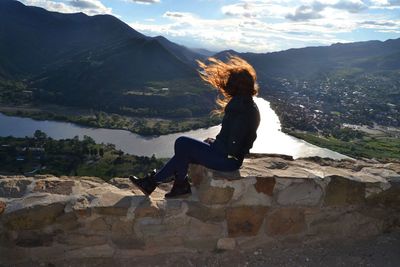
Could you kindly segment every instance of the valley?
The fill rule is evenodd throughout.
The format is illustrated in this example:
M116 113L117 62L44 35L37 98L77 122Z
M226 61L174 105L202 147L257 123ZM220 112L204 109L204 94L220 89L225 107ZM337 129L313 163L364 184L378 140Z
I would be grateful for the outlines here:
M151 37L143 35L113 16L107 15L88 16L82 13L66 14L48 11L39 7L26 6L19 2L11 0L2 0L0 4L0 23L6 27L0 28L0 99L0 112L9 115L45 120L65 121L84 126L127 130L144 136L161 135L209 127L220 123L220 118L210 118L210 112L215 106L216 93L213 89L205 85L198 76L196 60L205 60L211 54L176 44L161 36ZM241 53L231 50L222 51L213 56L224 60L229 55L238 55L251 63L257 71L261 97L268 100L279 117L283 131L297 136L308 133L301 137L323 147L331 139L342 141L333 147L340 152L347 154L346 142L353 142L375 137L344 126L348 124L400 128L400 39L391 39L386 41L370 41L301 48L269 53ZM380 141L392 147L391 136L386 135ZM364 153L356 151L346 155L363 157ZM399 152L389 155L397 157ZM322 139L317 142L314 138Z

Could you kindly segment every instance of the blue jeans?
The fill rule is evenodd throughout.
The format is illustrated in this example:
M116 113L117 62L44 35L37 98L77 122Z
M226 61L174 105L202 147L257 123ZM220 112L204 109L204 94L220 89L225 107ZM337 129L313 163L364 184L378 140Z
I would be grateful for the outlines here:
M158 182L163 182L171 176L175 175L176 180L183 181L187 175L188 169L190 163L199 164L211 169L222 171L233 171L239 169L242 163L241 161L232 158L228 158L226 153L218 150L210 144L189 137L183 136L176 139L174 146L175 155L169 160L163 168L155 174L155 180Z

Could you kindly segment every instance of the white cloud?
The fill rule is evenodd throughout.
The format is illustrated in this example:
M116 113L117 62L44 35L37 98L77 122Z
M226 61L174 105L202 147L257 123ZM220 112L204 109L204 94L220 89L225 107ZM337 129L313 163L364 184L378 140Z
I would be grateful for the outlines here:
M391 33L395 33L399 34L400 32L400 20L366 20L368 21L363 21L359 22L358 26L361 28L377 30L378 32Z
M140 4L151 4L160 3L160 0L130 0L128 1L134 2Z
M256 1L248 0L243 0L237 3L223 6L221 10L224 15L233 17L252 18L260 18L264 17L275 18L282 18L289 12L293 9L293 8L289 1L281 0Z
M358 13L364 11L368 9L368 5L360 0L341 0L337 1L329 0L320 0L318 1L314 1L297 7L294 13L290 13L286 15L286 18L295 21L305 21L313 19L319 19L324 17L322 14L323 11L328 8L335 9L339 11L343 11L351 13Z
M220 7L222 18L212 19L188 12L167 11L161 16L169 20L165 23L134 22L129 24L135 29L152 36L163 35L178 42L189 40L193 43L215 50L233 49L243 52L247 51L260 52L276 51L293 47L301 47L313 45L325 45L338 42L350 42L355 40L337 38L339 33L350 33L358 29L368 29L377 32L398 32L400 27L399 21L394 21L385 14L371 14L370 8L377 5L377 1L387 1L385 0L302 0L298 1L290 0L240 0L235 3Z
M322 18L322 15L320 13L321 10L315 8L311 6L301 5L303 6L298 7L295 12L294 14L288 14L287 13L286 18L294 21L305 21L313 19L317 19Z
M167 18L176 19L174 20L179 20L183 19L186 20L194 17L195 16L191 13L185 12L174 12L168 11L163 14L163 17Z
M190 39L211 49L218 50L222 50L230 48L240 51L250 51L263 52L279 50L292 47L301 47L307 44L329 44L333 42L346 41L338 39L332 34L331 25L310 25L302 23L292 23L284 22L271 24L257 19L228 18L222 19L208 19L202 18L190 13L172 12L167 12L162 16L170 19L171 23L161 24L151 24L136 22L131 23L130 26L137 30L149 35L163 35L172 39Z
M397 11L400 0L256 0L237 0L233 3L220 6L219 16L214 14L212 19L196 10L192 12L182 12L178 9L166 11L159 17L153 17L130 23L133 28L145 34L153 36L162 35L179 43L216 50L233 49L240 51L246 51L263 52L281 50L286 48L354 41L350 34L355 30L366 29L370 32L398 34L400 30L400 24ZM88 14L111 13L111 8L107 7L99 0L20 0L25 3L40 6L52 10L69 13L82 11ZM122 0L129 2L139 2L147 4L165 2L157 0ZM337 36L349 36L347 40ZM338 35L341 33L348 33L345 35Z
M47 0L21 0L21 2L27 5L39 6L46 9L51 11L55 11L65 13L70 13L83 12L89 15L104 14L112 14L112 9L107 7L99 0L65 0L61 1Z
M370 1L378 7L386 7L390 8L391 7L395 7L399 8L400 6L400 0L372 0Z

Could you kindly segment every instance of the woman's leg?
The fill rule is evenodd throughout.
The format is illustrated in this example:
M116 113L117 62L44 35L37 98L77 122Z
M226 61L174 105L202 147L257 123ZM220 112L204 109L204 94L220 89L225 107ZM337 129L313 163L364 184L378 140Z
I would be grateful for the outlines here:
M240 166L237 161L233 159L229 159L224 155L217 151L211 148L210 144L188 137L179 137L175 142L174 148L175 154L159 172L155 176L155 180L158 182L162 182L172 175L176 175L176 179L183 180L186 176L188 169L189 163L199 164L212 169L223 171L232 171L238 169Z

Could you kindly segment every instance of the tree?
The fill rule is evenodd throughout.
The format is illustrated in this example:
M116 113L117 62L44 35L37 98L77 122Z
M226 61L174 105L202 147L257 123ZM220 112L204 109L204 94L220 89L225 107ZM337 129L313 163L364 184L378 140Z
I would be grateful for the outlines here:
M103 157L104 155L104 149L103 148L99 148L99 153L100 157Z
M36 130L34 133L34 138L38 140L43 140L47 139L47 137L46 133L45 133L40 130Z

